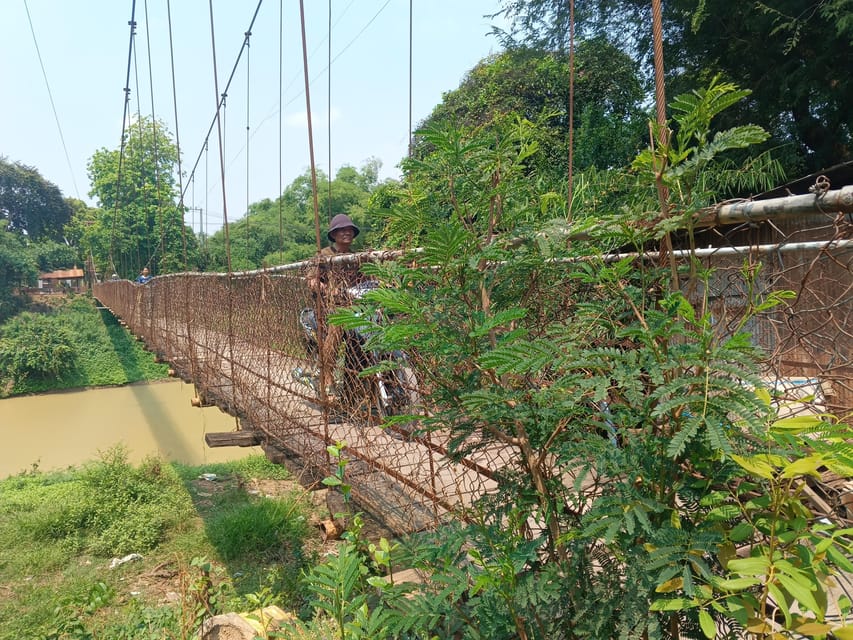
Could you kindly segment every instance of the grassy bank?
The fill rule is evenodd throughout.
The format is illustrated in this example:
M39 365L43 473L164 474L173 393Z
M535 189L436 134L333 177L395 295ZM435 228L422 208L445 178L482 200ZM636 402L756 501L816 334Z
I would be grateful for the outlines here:
M218 612L253 610L267 593L276 593L276 602L296 610L305 604L297 586L301 570L314 563L316 552L307 541L314 536L309 524L311 506L304 491L288 477L286 470L258 456L231 463L192 468L151 459L135 469L120 448L79 469L58 473L27 473L0 481L0 640L34 638L189 638L202 617Z
M155 358L107 311L96 307L94 300L88 296L71 296L67 298L45 298L0 326L0 394L7 396L83 387L118 385L145 380L155 380L167 377L168 365L155 362Z

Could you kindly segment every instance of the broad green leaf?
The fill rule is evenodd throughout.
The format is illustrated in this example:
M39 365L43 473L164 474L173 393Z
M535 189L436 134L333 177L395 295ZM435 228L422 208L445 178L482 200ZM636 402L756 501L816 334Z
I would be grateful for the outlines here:
M761 557L739 558L730 560L727 566L728 570L743 575L761 576L766 574L769 567L769 561L765 556L759 556Z
M672 599L663 599L655 600L651 605L650 610L655 611L678 611L692 608L698 605L693 601L685 598L674 598Z
M759 387L755 389L754 393L765 406L769 407L771 403L772 399L770 393L765 387Z
M853 563L848 556L840 551L837 546L833 544L826 549L827 557L841 569L846 572L853 573Z
M742 542L751 536L754 530L752 525L750 523L742 522L733 527L729 533L729 539L735 542Z
M829 547L833 545L834 541L830 538L824 538L817 543L814 548L815 555L819 555L825 553Z
M833 635L839 640L853 640L853 626L849 626L839 627L832 630Z
M702 608L699 613L699 620L702 631L708 640L713 640L716 636L716 628L712 617L708 611Z
M756 634L767 634L772 633L772 628L766 621L760 620L751 620L749 624L746 627L747 631Z
M796 460L790 463L783 468L781 478L791 478L803 475L809 475L820 478L820 474L816 470L823 465L823 456L818 454L815 454Z
M804 607L813 612L818 612L820 609L812 592L812 585L793 576L783 573L779 573L776 577L782 587Z
M831 626L823 623L813 622L809 622L795 627L794 631L807 636L811 636L824 635L832 630Z
M776 584L772 583L767 585L769 593L773 598L776 604L780 609L784 615L786 627L790 629L791 623L791 615L790 608L788 604L788 600Z
M798 432L810 430L823 423L822 419L816 416L809 415L807 416L797 416L788 418L784 418L776 421L771 425L771 431L775 431Z
M745 457L734 454L730 456L737 464L750 473L769 480L773 479L774 468L765 461L755 457Z
M757 578L749 578L744 577L740 578L733 578L727 579L717 578L713 578L712 582L718 590L730 592L739 591L750 588L761 583L761 580Z

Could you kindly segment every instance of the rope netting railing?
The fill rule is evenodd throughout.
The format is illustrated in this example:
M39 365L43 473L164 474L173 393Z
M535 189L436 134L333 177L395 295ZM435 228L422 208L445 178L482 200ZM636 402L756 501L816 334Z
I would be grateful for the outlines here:
M95 285L95 296L153 351L169 361L180 376L196 386L199 398L238 417L241 431L254 432L269 454L293 457L316 478L328 477L334 466L326 447L345 440L348 480L357 499L376 508L402 531L434 526L446 514L459 511L497 486L493 472L517 465L505 448L495 445L466 447L466 457L449 456L449 434L435 431L423 435L412 426L381 427L384 416L429 411L429 390L418 386L418 354L398 354L402 361L396 371L358 376L372 362L358 335L341 335L336 363L324 362L320 352L325 326L317 324L313 312L318 303L305 274L315 260L266 270L233 274L177 274L158 277L144 285L118 280ZM715 324L723 332L734 331L750 311L746 328L766 355L764 377L783 403L786 399L814 411L828 411L848 421L853 410L853 230L849 216L831 214L699 231L696 237L710 247L674 253L684 262L690 254L711 270L706 292L701 287L690 293L697 300L706 299ZM754 295L779 290L794 292L787 304L755 314L747 308ZM549 281L538 294L570 300L575 280ZM331 270L348 262L393 259L394 253L373 253L326 259ZM335 383L325 389L323 367L333 367Z

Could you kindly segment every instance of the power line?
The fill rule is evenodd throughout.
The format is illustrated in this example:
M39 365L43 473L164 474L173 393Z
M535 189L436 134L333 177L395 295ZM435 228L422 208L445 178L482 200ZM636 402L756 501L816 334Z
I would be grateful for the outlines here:
M77 199L80 199L79 190L77 186L70 158L65 141L62 129L53 98L52 93L40 51L30 12L28 7L27 0L23 1L35 47L48 94L50 103L53 113L68 166Z

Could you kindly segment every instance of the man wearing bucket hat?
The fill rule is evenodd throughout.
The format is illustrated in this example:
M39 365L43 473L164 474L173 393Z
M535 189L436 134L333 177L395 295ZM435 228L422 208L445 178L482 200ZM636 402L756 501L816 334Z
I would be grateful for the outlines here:
M306 280L314 293L317 306L317 322L323 329L320 333L323 337L320 353L322 377L321 383L329 396L334 396L334 368L337 352L343 338L343 330L341 326L328 324L325 317L327 308L331 306L340 306L348 303L344 293L347 288L357 284L361 276L358 264L353 262L341 263L333 263L324 259L352 252L351 245L360 230L347 214L337 214L331 219L327 235L331 244L319 251L319 258L306 275Z

